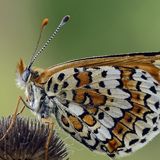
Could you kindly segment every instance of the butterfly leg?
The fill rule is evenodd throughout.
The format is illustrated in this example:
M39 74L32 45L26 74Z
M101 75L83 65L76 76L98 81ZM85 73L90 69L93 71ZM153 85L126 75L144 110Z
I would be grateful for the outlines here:
M17 116L22 113L23 113L23 112L26 107L25 104L22 109L17 113Z
M14 124L16 120L17 115L18 115L24 111L25 107L26 106L23 107L19 113L18 114L18 110L20 103L20 102L22 99L22 97L19 97L17 103L15 111L11 118L11 120L10 124L8 128L4 134L0 139L0 141L4 139L10 131L14 125Z
M45 160L48 160L48 156L49 146L53 131L54 126L53 119L49 117L50 118L42 118L42 122L45 123L47 123L49 126L49 131L47 139L45 145Z

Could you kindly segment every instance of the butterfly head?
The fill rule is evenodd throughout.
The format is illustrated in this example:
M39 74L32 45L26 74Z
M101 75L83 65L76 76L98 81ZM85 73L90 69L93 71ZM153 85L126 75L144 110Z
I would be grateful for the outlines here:
M27 67L24 63L22 59L20 59L19 63L17 65L17 72L16 70L17 74L17 79L16 77L17 84L19 87L23 89L24 88L31 82L34 82L37 77L38 79L38 75L39 76L41 71L39 70L41 69L35 69L35 68L33 69L29 67Z

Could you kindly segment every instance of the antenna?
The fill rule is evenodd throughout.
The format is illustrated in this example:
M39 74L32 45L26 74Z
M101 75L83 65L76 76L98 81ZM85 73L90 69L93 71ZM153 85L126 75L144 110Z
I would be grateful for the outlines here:
M36 52L38 48L40 42L41 36L45 26L48 24L48 18L44 18L46 19L42 19L44 20L42 21L39 35L36 45L35 49L33 53L30 61L33 59L34 55Z
M60 30L66 23L71 18L69 17L71 16L67 15L63 17L60 23L56 29L51 35L39 51L36 53L39 43L41 36L41 34L45 25L47 25L48 21L48 19L44 19L44 21L42 22L40 34L38 39L34 54L33 54L30 62L28 66L28 69L30 69L37 57L41 54L51 41L56 35Z
M43 20L41 24L40 32L39 36L36 47L34 53L37 51L39 43L41 38L42 32L44 28L48 23L49 19L48 21L48 18L47 18L43 19Z

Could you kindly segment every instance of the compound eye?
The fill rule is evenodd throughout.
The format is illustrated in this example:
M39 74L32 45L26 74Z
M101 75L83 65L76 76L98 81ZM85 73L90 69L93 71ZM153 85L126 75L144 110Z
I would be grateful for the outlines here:
M22 80L25 82L27 82L31 74L31 71L27 68L26 68L22 75Z

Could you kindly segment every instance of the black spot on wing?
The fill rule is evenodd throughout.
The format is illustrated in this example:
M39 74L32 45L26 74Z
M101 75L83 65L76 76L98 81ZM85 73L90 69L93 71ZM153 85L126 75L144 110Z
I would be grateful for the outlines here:
M58 91L58 84L56 82L53 87L54 94L55 93Z
M76 95L77 95L75 90L72 90L73 97L73 101L75 101L76 97Z
M62 88L67 88L69 84L67 84L69 83L65 81L62 86Z
M105 111L110 111L110 108L109 107L105 107Z
M142 77L141 78L145 80L147 80L147 78L144 74L140 76Z
M118 84L117 88L123 88L123 83L121 79L117 79L117 81L119 82L119 86Z
M140 87L141 83L139 80L136 85L136 89L139 91L141 91Z
M102 71L101 75L104 79L107 75L107 71Z
M142 136L144 136L149 133L150 129L151 128L144 128L142 132Z
M157 131L158 129L158 127L156 125L153 129L153 131Z
M98 129L95 129L94 132L96 134L98 134Z
M61 81L64 79L65 75L64 73L60 73L58 77L58 80Z
M88 71L89 81L89 83L92 83L92 72Z
M98 117L101 121L104 117L104 113L102 112L98 114Z
M141 139L140 143L145 143L147 141L145 137L144 139Z
M138 139L134 139L130 141L129 144L130 146L138 142L140 140Z
M110 89L107 90L109 96L110 94L111 96L111 92Z
M125 151L127 153L131 153L132 151L132 149L130 148Z
M100 81L99 84L100 87L105 88L105 85L103 81Z
M74 72L76 73L80 71L76 68L74 68Z
M160 105L159 101L154 104L154 105L157 110L159 109Z
M152 121L154 125L157 121L158 117L154 117L152 120Z
M47 85L47 91L49 91L52 83L52 77L51 77L48 82Z
M90 85L86 85L85 87L84 85L84 88L91 89L91 86Z
M150 86L150 90L154 93L157 94L157 92L154 86L153 86L151 88Z
M78 77L79 73L75 73L73 76L77 82L76 86L77 88L80 84L80 79Z
M150 94L146 94L146 96L144 98L144 106L148 106L147 102L147 98L148 99L152 96Z

